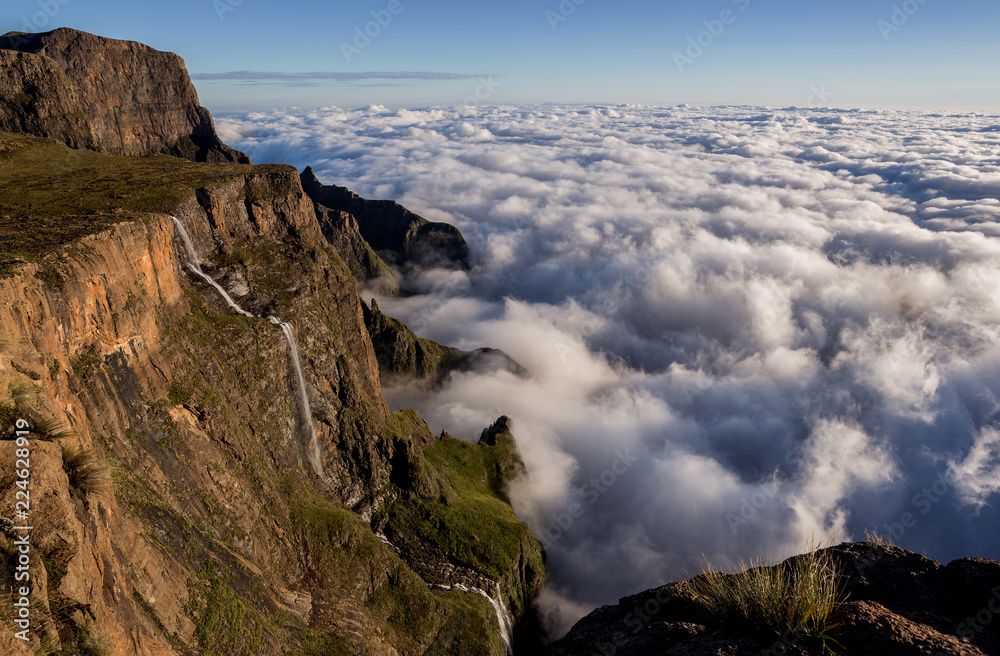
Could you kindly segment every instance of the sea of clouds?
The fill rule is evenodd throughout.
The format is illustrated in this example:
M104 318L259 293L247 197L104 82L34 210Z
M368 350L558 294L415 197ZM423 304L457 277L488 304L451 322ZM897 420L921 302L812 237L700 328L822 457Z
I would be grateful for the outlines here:
M1000 134L1000 116L787 109L543 106L420 110L338 110L256 113L219 120L222 136L260 162L312 164L323 181L349 186L366 197L394 198L424 216L458 225L472 245L476 264L469 274L426 272L418 296L382 300L383 310L404 320L420 334L460 347L499 346L531 370L527 380L508 374L458 374L434 394L406 388L388 390L395 406L418 406L434 428L472 437L500 414L511 415L529 474L513 491L514 507L546 544L552 579L540 602L555 633L595 606L693 572L705 557L725 567L748 557L775 560L816 543L863 538L867 528L942 560L972 554L1000 557Z

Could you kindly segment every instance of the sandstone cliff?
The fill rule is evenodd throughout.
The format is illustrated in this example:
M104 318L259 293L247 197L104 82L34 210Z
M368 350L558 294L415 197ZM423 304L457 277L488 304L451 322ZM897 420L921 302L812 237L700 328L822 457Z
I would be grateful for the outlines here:
M371 285L385 294L392 295L399 293L400 281L398 273L388 266L363 237L357 219L347 212L329 209L317 204L315 209L323 234L339 253L358 282Z
M181 57L134 42L113 40L70 29L59 29L43 34L8 33L0 38L0 65L5 74L0 80L0 131L23 132L62 141L75 148L90 148L113 154L146 155L164 153L204 162L250 162L245 155L228 147L218 138L209 111L201 106Z
M365 323L371 337L383 380L396 383L416 382L430 386L438 385L452 372L477 371L491 373L505 371L523 377L527 372L522 366L501 350L488 348L466 351L446 346L425 338L420 338L402 322L382 313L374 298L369 306L363 306Z
M28 647L0 633L1 653L210 654L314 654L341 653L401 654L504 653L507 630L499 615L520 615L542 583L541 549L474 462L493 461L496 447L433 436L415 412L392 413L382 398L378 366L353 275L323 233L312 204L291 167L196 166L171 158L143 159L81 153L36 138L0 135L4 187L32 192L0 196L0 235L10 235L0 289L0 420L27 417L34 428L32 460L35 632ZM285 341L270 314L295 326L322 467L315 472L295 395L295 376ZM174 216L186 227L202 265L256 319L232 311L216 291L186 268ZM0 471L0 515L7 517L16 493L11 467ZM117 193L120 180L156 180L141 193ZM12 522L0 521L0 549L13 556ZM89 190L64 204L59 179ZM0 440L0 462L13 463L14 442ZM4 572L4 595L12 593L11 568Z
M15 654L503 654L544 577L541 548L505 501L509 463L519 461L511 435L479 445L433 434L416 412L392 412L382 397L379 366L356 283L381 278L391 292L396 276L375 252L353 214L318 206L304 192L297 171L288 167L197 164L154 153L229 164L247 160L217 140L209 114L201 108L179 57L135 44L60 29L44 35L8 35L0 41L0 129L0 138L0 463L16 461L15 423L30 425L32 633L27 643L0 632L0 652ZM14 602L18 531L12 513L19 490L12 467L0 470L0 549L4 552L1 595ZM419 247L403 252L409 262L429 263L431 240ZM5 601L0 616L8 624L15 607ZM370 231L380 217L360 211Z

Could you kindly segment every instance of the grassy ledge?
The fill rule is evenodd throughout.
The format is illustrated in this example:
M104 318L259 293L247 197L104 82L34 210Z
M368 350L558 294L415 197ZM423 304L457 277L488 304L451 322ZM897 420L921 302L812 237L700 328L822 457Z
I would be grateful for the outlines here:
M19 261L34 260L59 246L145 213L169 212L196 189L216 185L268 167L202 164L168 156L140 157L113 156L85 150L74 150L58 142L17 134L0 132L0 276L8 274Z

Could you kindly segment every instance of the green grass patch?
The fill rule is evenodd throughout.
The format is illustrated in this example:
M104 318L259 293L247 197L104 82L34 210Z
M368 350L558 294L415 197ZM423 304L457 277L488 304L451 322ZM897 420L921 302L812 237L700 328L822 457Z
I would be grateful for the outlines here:
M498 490L497 461L508 456L503 445L489 447L468 443L449 436L443 436L423 452L425 460L447 484L446 502L415 499L399 500L390 511L389 525L393 533L400 536L412 536L429 547L439 549L448 560L480 572L496 580L503 579L511 573L521 554L523 544L535 544L527 528L518 518ZM543 569L539 550L538 571Z
M200 576L206 587L192 589L192 606L196 620L195 635L201 648L201 656L263 656L271 652L268 643L269 625L266 617L255 607L250 604L229 585L213 574L207 573Z
M301 639L301 646L285 652L285 656L363 656L366 652L364 647L354 642L333 634L322 633L312 630L306 630Z
M202 164L167 156L140 157L112 156L85 150L75 150L53 141L11 133L0 133L0 276L10 272L17 261L34 260L59 246L93 233L99 232L118 222L135 218L138 213L169 213L198 188L209 187L240 177L253 170L262 171L273 167Z
M318 583L354 600L371 621L388 629L387 638L404 653L412 652L423 641L439 632L447 617L452 615L449 605L437 602L437 597L418 576L407 567L392 550L374 535L368 525L357 515L333 504L298 482L288 481L291 520L299 532L314 567Z

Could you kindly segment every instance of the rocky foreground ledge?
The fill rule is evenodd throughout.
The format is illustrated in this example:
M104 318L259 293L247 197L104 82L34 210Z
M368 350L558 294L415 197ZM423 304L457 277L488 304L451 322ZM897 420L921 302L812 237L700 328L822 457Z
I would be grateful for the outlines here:
M567 636L550 646L550 656L569 656L768 655L857 654L885 656L940 655L978 656L1000 654L1000 562L974 558L959 559L946 565L901 548L868 542L843 544L823 551L837 563L842 577L843 601L834 614L831 638L825 645L789 635L761 632L720 621L707 612L691 581L674 582L621 600L617 605L600 608L579 622Z

